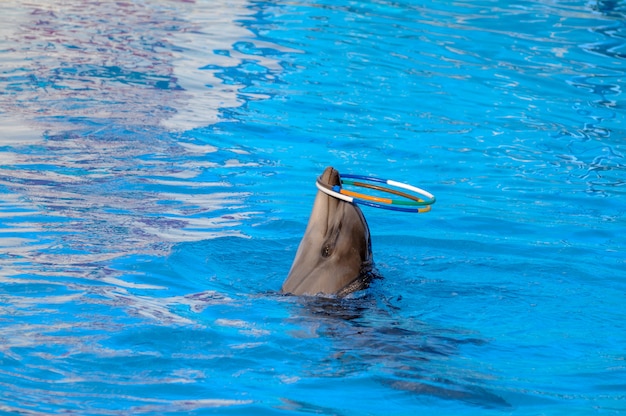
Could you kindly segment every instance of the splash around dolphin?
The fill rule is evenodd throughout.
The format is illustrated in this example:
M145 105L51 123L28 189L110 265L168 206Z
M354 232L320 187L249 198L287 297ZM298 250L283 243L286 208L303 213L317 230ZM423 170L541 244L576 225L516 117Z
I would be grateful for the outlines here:
M286 294L315 296L321 295L342 297L359 290L365 289L376 275L374 271L369 228L364 216L359 207L354 204L330 196L318 190L305 233L300 243L288 276L282 286L281 292ZM321 185L329 187L341 184L340 173L335 169L328 166L318 180Z

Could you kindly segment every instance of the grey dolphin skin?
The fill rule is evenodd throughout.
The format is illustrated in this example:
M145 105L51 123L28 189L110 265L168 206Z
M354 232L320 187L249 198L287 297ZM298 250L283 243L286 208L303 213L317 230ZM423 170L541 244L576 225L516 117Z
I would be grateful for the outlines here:
M288 276L282 287L281 292L296 295L333 295L341 297L367 287L373 276L373 261L369 228L364 216L359 207L351 203L337 199L318 190L306 230L298 249ZM321 185L329 187L341 184L339 171L329 166L318 179Z

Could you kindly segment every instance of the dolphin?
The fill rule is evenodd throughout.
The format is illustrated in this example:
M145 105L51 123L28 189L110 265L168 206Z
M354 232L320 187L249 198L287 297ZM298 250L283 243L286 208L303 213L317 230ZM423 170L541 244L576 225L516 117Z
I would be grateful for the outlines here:
M297 295L326 295L342 297L367 287L374 276L370 234L366 220L359 207L354 204L330 196L318 190L306 230L297 251L289 273L281 289L282 293ZM339 171L328 166L318 180L321 185L330 188L341 183Z

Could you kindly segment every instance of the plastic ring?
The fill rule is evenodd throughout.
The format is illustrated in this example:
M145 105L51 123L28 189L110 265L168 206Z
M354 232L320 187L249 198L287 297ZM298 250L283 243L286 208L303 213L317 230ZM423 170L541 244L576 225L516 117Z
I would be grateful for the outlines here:
M406 199L402 200L372 196L344 189L338 185L331 187L321 182L320 177L316 182L317 188L328 195L347 202L385 209L406 212L423 213L431 210L431 206L435 201L434 195L420 188L407 184L395 181L373 177L358 175L345 174L340 176L343 184L367 188L400 196ZM346 180L343 178L355 179L386 184L398 188L410 191L418 195L413 195L408 193L385 187L373 184Z

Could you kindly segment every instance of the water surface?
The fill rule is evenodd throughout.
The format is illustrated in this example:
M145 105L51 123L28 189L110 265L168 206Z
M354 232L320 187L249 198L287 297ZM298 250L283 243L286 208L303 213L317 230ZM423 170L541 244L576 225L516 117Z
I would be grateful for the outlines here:
M0 29L0 365L1 411L8 414L174 414L529 414L619 414L625 411L625 204L624 111L625 5L610 1L426 2L347 1L45 2L12 0L1 3L6 22ZM343 300L295 298L277 294L305 228L315 192L314 180L328 164L346 173L370 174L412 183L436 194L438 201L430 214L414 215L364 208L372 234L374 257L382 277L369 290Z

